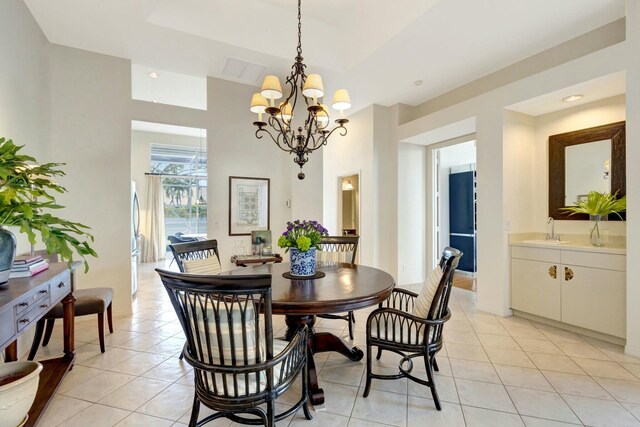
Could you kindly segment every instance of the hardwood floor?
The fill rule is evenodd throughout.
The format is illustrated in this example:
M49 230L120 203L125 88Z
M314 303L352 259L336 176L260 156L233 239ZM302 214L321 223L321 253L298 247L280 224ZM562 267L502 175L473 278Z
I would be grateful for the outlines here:
M454 281L453 286L459 288L475 292L476 286L476 281L474 276L465 274L461 274L457 272L454 276Z

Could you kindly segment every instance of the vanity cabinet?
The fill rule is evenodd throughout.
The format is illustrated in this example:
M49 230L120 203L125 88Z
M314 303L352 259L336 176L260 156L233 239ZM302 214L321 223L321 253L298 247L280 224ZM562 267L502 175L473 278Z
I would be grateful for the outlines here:
M621 338L626 338L626 255L566 249L519 246L511 246L511 307L516 310Z

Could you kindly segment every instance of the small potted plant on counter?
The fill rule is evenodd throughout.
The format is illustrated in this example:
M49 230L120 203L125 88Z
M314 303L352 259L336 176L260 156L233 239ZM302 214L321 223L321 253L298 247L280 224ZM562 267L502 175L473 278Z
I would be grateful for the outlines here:
M591 191L586 198L575 203L575 206L566 207L561 209L570 212L570 215L581 213L590 215L590 219L595 222L590 232L590 240L593 246L604 246L604 241L600 229L600 221L607 218L608 214L615 214L622 219L620 212L626 211L626 195L618 199L617 192L613 194Z

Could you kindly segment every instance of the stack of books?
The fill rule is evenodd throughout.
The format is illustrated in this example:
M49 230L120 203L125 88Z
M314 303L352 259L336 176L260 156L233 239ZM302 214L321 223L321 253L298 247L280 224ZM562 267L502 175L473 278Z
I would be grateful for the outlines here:
M48 269L49 267L48 261L39 255L22 255L16 257L10 273L10 278L19 278L30 277Z

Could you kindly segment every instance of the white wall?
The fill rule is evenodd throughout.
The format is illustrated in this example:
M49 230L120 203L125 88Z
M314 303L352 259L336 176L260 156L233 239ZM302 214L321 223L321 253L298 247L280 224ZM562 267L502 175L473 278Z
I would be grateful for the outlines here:
M427 241L425 230L426 210L426 164L425 147L419 145L400 143L398 147L398 200L406 201L398 211L398 262L398 284L403 285L423 282L425 278L425 252Z
M47 158L51 161L64 161L66 176L59 181L70 191L59 197L60 202L68 207L60 215L90 226L95 239L94 247L100 257L90 260L90 272L78 281L80 287L110 287L114 289L113 311L117 313L131 313L130 199L131 141L130 84L130 61L51 44L50 49L50 79L51 131Z
M636 243L640 241L640 195L637 190L640 185L640 170L637 166L640 162L640 97L640 55L636 55L640 48L640 2L633 0L626 0L626 15L627 41L630 46L629 54L625 57L627 61L627 80L626 113L627 117L626 132L626 141L627 186L629 190L627 196L627 241L633 243L627 245L627 342L626 351L640 358L640 311L637 306L640 298L640 246Z
M374 211L373 136L374 106L370 106L349 117L348 134L344 137L334 134L328 144L322 149L324 166L323 175L323 192L324 196L323 217L323 224L332 235L340 234L338 219L338 197L341 192L339 181L339 177L349 175L360 172L360 239L358 251L360 255L360 263L366 265L374 265Z

